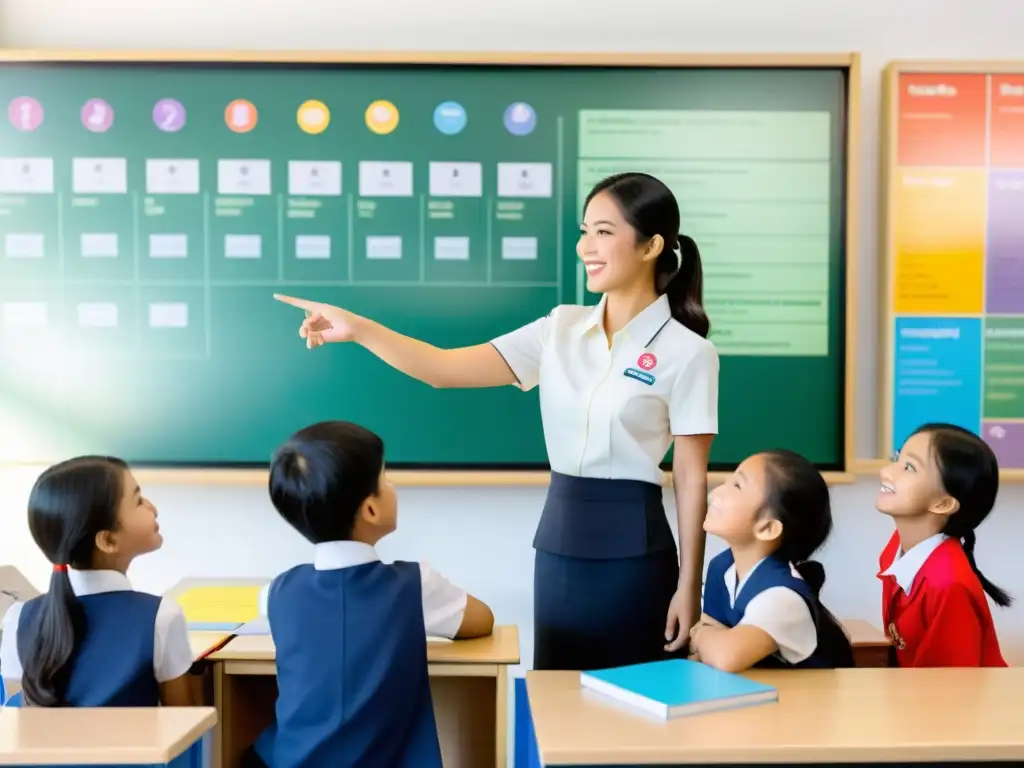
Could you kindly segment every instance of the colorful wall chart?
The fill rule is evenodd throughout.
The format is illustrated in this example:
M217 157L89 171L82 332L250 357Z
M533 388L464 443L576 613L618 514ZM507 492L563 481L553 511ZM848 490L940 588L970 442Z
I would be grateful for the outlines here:
M991 444L1004 470L1024 470L1024 66L1001 68L963 64L944 66L892 65L887 73L887 217L887 354L885 451L895 450L916 427L927 421L950 421L978 433Z
M507 54L504 63L425 55L425 60L347 60L345 56L269 62L225 53L186 63L166 54L130 61L116 55L73 61L0 51L0 217L0 460L41 461L80 452L110 452L142 465L263 465L290 432L327 417L357 421L385 436L390 467L438 469L544 469L547 461L536 393L508 388L437 391L389 368L355 344L310 353L295 333L302 314L271 299L276 291L334 303L445 348L481 343L546 315L557 305L592 301L576 251L583 200L592 183L611 173L648 170L668 183L680 203L684 231L698 241L704 265L704 297L721 363L719 426L710 461L726 470L755 451L783 443L831 471L850 466L847 357L848 146L856 146L856 56L739 58L668 56L656 66L649 57L562 58Z

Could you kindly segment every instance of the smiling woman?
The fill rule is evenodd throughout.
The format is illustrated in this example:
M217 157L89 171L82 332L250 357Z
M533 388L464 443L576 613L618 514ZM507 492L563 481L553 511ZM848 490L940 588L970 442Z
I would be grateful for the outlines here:
M586 200L577 251L588 272L587 289L604 295L597 306L562 305L531 323L482 345L444 350L397 333L342 308L283 296L277 298L307 311L299 333L311 349L328 342L355 341L399 371L435 387L486 387L514 385L525 391L538 386L552 480L535 538L534 609L534 668L582 670L650 661L681 650L700 611L708 453L718 426L718 355L708 336L710 323L702 307L702 267L696 243L680 232L680 214L674 195L661 181L647 174L629 173L608 177L595 186ZM661 463L671 445L681 548L679 554L663 507Z

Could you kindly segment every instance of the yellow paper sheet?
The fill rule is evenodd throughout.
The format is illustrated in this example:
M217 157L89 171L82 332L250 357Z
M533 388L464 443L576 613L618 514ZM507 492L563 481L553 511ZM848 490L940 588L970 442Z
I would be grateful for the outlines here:
M192 588L177 596L177 600L182 607L187 621L191 624L218 623L236 622L240 624L250 621L259 615L258 600L261 586L223 586L211 585Z

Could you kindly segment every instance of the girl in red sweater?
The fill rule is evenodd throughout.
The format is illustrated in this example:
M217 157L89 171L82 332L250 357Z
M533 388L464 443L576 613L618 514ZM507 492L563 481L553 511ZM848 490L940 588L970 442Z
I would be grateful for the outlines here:
M990 447L974 433L951 424L932 423L921 426L909 437L893 463L883 469L876 509L894 519L896 531L880 556L878 577L883 581L883 624L893 643L898 667L1007 667L1002 657L986 595L1002 608L1010 605L1011 598L981 574L974 557L975 529L990 514L995 502L999 481L998 462Z

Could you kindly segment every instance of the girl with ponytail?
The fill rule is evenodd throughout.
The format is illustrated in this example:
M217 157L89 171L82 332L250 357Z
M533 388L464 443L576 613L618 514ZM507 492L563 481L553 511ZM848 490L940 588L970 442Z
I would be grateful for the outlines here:
M883 581L883 623L893 643L896 662L901 667L1005 667L986 596L999 607L1010 606L1012 598L983 575L975 560L975 531L994 508L999 482L998 462L991 448L979 436L955 424L931 423L920 426L906 441L892 464L883 468L876 509L894 519L896 530L880 557L878 577Z
M773 450L747 458L728 481L711 492L704 530L724 540L730 547L710 561L705 582L703 615L690 632L690 657L725 671L740 672L753 667L837 668L854 666L851 643L839 623L818 598L826 577L822 564L809 559L826 541L832 530L829 489L814 464L792 451Z
M0 656L0 671L7 687L22 687L24 704L32 706L131 707L165 704L190 705L193 700L189 675L192 657L184 615L175 600L133 591L125 574L134 557L159 549L162 543L155 507L145 498L124 462L115 458L86 456L63 462L45 470L35 483L29 499L28 522L33 539L53 566L47 593L9 609L4 616Z

